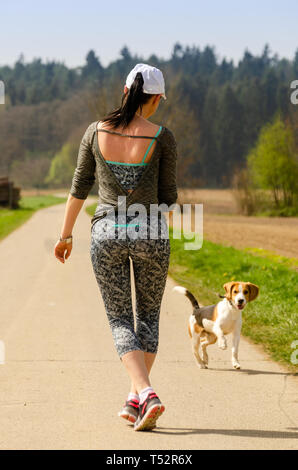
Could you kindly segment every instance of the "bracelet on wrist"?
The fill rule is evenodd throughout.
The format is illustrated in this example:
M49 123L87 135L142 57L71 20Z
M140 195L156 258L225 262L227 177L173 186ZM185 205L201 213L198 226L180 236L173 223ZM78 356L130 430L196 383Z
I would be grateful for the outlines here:
M71 234L69 237L65 238L63 238L60 236L59 240L60 242L71 243L73 238L73 237Z

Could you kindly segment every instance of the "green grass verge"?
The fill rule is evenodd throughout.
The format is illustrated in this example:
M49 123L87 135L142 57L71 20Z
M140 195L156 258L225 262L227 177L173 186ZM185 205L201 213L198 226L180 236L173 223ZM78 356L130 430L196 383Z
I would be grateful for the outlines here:
M248 251L213 243L204 239L202 248L198 250L184 250L184 242L190 241L185 239L173 239L173 232L170 227L171 247L171 257L169 274L178 284L190 289L201 303L206 305L218 302L220 300L216 293L224 294L223 284L231 280L248 281L257 284L260 288L259 295L255 301L248 304L243 312L243 322L242 333L250 338L256 343L262 344L273 359L279 361L297 371L297 366L292 364L291 357L294 351L291 346L294 341L298 340L298 314L297 310L298 292L298 272L290 268L287 258L281 257L269 257L267 252L264 257Z
M63 198L50 195L42 196L22 197L20 201L20 207L17 209L12 209L0 208L0 240L4 238L8 235L14 230L20 226L30 218L37 210L57 204L66 202L68 198Z
M265 257L274 262L282 263L284 266L298 270L298 258L290 258L279 255L272 251L254 247L247 247L243 250L254 254L256 254L262 257Z

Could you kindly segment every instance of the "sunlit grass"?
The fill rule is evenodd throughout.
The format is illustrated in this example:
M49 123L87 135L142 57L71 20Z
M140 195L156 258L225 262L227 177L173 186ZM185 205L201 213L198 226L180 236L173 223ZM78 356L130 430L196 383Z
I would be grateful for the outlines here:
M57 204L66 202L68 198L63 198L51 195L47 195L43 196L26 196L22 197L19 204L21 206L17 209L0 208L0 240L7 236L14 230L20 226L30 218L37 210Z
M173 239L171 235L171 258L169 274L177 283L190 289L203 305L215 303L219 301L218 293L225 294L223 284L232 280L241 281L247 281L257 284L260 288L259 295L256 300L248 304L243 312L243 322L242 333L256 342L261 343L274 359L294 367L291 362L292 348L292 342L298 340L298 314L297 310L298 298L298 272L291 268L286 258L262 253L259 254L256 249L253 255L248 249L241 250L214 243L204 239L202 248L198 250L183 250L185 240ZM169 232L172 236L172 228Z

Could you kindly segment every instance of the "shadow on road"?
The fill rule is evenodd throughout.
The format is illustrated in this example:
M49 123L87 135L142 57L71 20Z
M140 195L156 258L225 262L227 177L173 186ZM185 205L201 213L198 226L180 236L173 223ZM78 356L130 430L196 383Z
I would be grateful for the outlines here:
M196 434L201 435L206 435L211 434L228 436L241 437L259 438L266 439L298 439L298 432L292 431L271 431L259 430L241 429L237 430L221 429L199 429L177 428L164 428L160 427L152 431L157 434L174 435L192 435ZM298 429L296 428L288 428L291 429Z
M265 371L261 370L245 369L239 369L234 373L244 373L248 375L275 375L291 377L297 377L298 373L284 372ZM225 369L223 369L208 367L208 370L213 371L226 372L230 372L235 370L231 368Z

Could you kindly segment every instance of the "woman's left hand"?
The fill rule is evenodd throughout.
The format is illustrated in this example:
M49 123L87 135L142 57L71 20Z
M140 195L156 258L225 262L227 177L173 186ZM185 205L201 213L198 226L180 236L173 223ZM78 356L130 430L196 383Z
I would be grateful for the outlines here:
M57 259L63 263L65 263L65 260L69 258L70 255L72 250L72 242L68 243L58 240L56 244L54 249L54 253ZM64 256L65 254L65 258L64 260ZM65 252L66 250L66 254Z

